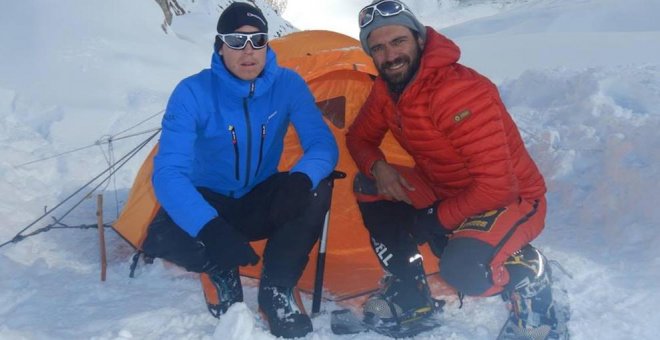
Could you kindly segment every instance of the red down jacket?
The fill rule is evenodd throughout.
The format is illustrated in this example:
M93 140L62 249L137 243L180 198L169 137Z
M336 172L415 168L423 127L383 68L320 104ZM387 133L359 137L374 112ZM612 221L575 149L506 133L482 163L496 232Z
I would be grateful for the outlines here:
M546 191L544 179L526 149L516 126L501 100L496 86L485 77L467 67L457 63L461 52L454 43L431 28L427 28L427 39L418 73L401 95L397 102L393 101L385 81L378 76L367 100L346 135L347 148L361 171L369 176L374 161L387 159L379 146L386 133L390 130L399 143L415 160L416 168L441 201L438 212L441 223L448 229L454 229L465 219L476 214L506 206L519 198L533 200L542 197Z

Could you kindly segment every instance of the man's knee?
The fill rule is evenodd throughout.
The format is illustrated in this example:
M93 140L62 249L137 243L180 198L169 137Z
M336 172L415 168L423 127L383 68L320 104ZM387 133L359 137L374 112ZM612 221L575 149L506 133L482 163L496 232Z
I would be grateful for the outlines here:
M413 213L413 208L405 203L392 201L381 200L372 202L362 202L358 201L358 206L365 226L372 236L379 238L401 237L401 234L404 233L406 227L412 223Z
M324 178L326 179L321 180L317 186L312 192L312 199L317 200L328 205L332 195L333 185L332 180L328 178Z
M308 197L309 201L305 206L305 208L301 216L279 227L280 232L289 235L290 239L295 239L305 244L309 243L313 244L320 235L324 224L325 216L330 207L332 192L332 184L329 179L323 179L317 186Z
M457 290L467 295L473 296L477 296L482 294L492 287L492 283L490 269L490 260L494 250L492 246L480 240L472 238L457 238L449 241L449 242L443 253L440 265L440 276L451 286Z
M309 203L303 214L303 220L307 223L318 224L317 221L323 219L330 206L332 194L332 182L328 179L323 179L312 192L309 198Z

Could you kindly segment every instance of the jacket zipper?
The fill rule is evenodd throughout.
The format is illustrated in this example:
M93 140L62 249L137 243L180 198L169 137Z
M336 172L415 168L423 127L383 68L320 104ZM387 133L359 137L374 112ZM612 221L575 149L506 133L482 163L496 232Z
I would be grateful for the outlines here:
M244 115L245 115L247 131L247 146L246 169L246 174L244 187L247 187L249 185L249 181L251 170L251 152L252 148L251 146L252 138L252 134L250 118L248 102L253 96L255 89L255 83L251 81L250 86L250 91L248 97L243 100Z
M237 137L236 133L235 128L233 125L229 125L229 127L228 128L231 134L232 142L234 150L235 156L235 176L236 180L239 180L239 149L237 141Z
M395 108L395 119L398 129L401 134L403 133L402 118L398 108L396 106Z
M260 141L259 154L257 166L255 172L255 176L259 173L260 167L262 160L264 143L266 134L266 124L262 124L261 127L261 136Z

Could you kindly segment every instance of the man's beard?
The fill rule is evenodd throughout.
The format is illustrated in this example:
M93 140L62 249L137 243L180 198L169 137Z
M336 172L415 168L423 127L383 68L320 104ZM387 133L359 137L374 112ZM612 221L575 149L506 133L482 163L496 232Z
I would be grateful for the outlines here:
M420 62L421 49L418 45L412 58L406 55L401 56L390 62L386 62L377 67L381 76L386 82L390 91L396 94L401 94L405 88L415 75L419 68ZM387 74L385 70L391 66L404 62L404 67L408 67L405 72L392 75Z

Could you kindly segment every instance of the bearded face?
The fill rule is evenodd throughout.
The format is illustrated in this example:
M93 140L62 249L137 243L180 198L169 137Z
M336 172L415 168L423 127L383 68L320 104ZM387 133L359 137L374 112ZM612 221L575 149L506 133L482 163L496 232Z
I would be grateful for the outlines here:
M419 67L422 50L421 47L423 42L413 34L411 30L403 26L392 25L378 28L371 33L368 39L368 43L373 60L381 76L388 84L391 91L400 94L415 75Z
M415 75L419 67L420 61L421 49L415 44L416 47L411 55L403 55L392 61L387 61L377 66L380 74L387 83L391 91L398 94L402 93L405 88Z

